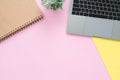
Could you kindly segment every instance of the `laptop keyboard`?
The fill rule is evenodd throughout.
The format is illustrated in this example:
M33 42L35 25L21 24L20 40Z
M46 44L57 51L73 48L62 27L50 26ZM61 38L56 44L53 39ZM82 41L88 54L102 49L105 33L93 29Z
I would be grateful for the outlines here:
M115 20L120 20L120 0L72 0L74 1L73 4L72 14L75 15L79 15L92 17L101 18Z

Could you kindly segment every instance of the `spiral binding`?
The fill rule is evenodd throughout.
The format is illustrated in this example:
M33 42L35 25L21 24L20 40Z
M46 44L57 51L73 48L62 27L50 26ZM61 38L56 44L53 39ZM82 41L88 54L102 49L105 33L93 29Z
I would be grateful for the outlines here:
M20 26L9 32L4 35L0 36L0 43L13 35L20 31L21 31L31 25L37 22L43 18L43 16L41 15L39 16L34 18L28 21Z

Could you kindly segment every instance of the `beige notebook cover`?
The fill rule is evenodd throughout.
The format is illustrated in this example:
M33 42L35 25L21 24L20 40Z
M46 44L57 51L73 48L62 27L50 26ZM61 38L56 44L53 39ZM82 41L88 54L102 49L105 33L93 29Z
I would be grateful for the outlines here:
M25 28L35 22L41 20L42 16L41 10L40 10L35 1L36 0L0 0L0 42L12 35L21 30Z

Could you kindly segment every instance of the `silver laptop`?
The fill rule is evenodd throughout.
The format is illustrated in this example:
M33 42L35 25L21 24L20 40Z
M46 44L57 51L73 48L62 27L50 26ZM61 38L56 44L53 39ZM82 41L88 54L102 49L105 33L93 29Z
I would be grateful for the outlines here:
M120 40L120 0L71 0L70 5L69 15L68 20L67 33L71 34L87 36L93 36L107 38L118 40Z

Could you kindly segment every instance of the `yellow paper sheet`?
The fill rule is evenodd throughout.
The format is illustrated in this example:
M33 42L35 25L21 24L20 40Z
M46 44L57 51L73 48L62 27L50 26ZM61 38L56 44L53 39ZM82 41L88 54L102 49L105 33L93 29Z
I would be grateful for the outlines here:
M108 71L112 79L113 80L120 80L120 41L111 40L107 39L97 38L93 38L95 44L97 48L97 49L99 52L101 56Z

